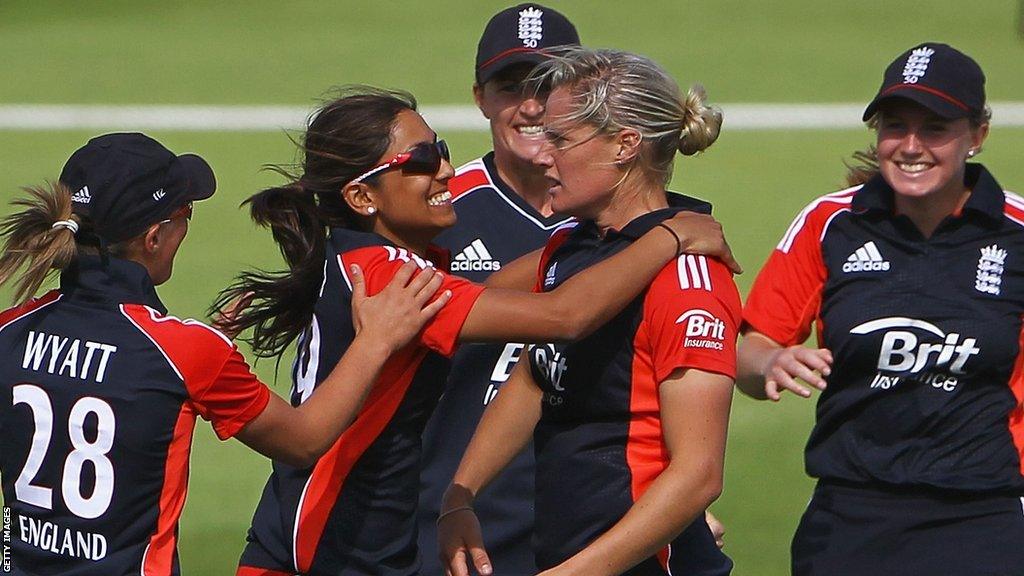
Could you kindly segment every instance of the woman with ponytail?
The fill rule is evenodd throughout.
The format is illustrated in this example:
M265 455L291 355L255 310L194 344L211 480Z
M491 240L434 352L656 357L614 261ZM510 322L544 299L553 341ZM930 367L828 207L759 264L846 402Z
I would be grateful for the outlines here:
M446 295L429 304L441 282L433 272L421 272L410 283L415 266L404 267L380 297L365 299L361 275L355 274L353 303L364 327L314 396L295 409L272 393L255 377L229 338L206 325L169 316L154 288L170 279L174 258L187 233L193 202L211 197L216 187L210 165L194 154L176 155L143 134L108 134L93 139L70 157L56 185L26 188L27 197L13 201L21 210L0 220L0 286L13 282L16 307L0 313L0 475L15 537L5 541L14 574L53 574L170 576L179 572L176 548L178 519L184 503L192 432L197 415L211 422L220 439L235 437L266 456L301 466L313 462L337 439L391 354L404 346L447 301ZM28 301L50 273L60 273L60 288Z
M392 356L357 418L337 442L311 469L276 462L253 520L238 575L323 574L418 574L416 517L420 456L420 435L442 391L450 355L460 341L570 341L589 334L628 306L660 270L683 250L702 250L730 257L718 224L709 215L682 210L657 230L631 232L634 246L553 289L540 293L480 286L448 274L442 286L452 299L424 329L417 342ZM415 111L415 101L409 94L358 87L316 111L302 140L303 164L287 185L262 191L249 200L255 221L269 226L290 268L282 273L249 272L221 296L221 305L248 294L253 303L234 318L233 330L253 328L253 343L259 353L273 355L297 338L299 351L293 370L292 404L300 405L323 378L323 369L348 347L354 329L347 313L351 265L363 266L370 295L387 281L404 261L444 267L447 256L431 247L433 236L456 222L447 183L453 173L446 146ZM597 169L622 176L627 166L601 165Z
M501 573L501 566L491 566L473 508L474 498L532 436L536 452L535 555L543 574L721 575L730 573L732 563L718 548L703 513L721 491L726 431L735 369L735 343L741 307L730 269L721 261L685 253L650 280L643 293L600 329L575 343L531 346L485 414L442 501L438 533L443 566L453 575ZM555 233L542 255L537 286L554 291L596 267L610 263L609 255L632 249L644 231L659 228L674 214L699 201L666 191L676 153L697 154L717 140L722 114L705 103L704 89L695 85L685 97L667 73L645 57L621 51L572 48L560 52L533 72L535 84L551 86L544 119L548 142L537 159L551 182L552 207L556 212L577 215L579 223Z

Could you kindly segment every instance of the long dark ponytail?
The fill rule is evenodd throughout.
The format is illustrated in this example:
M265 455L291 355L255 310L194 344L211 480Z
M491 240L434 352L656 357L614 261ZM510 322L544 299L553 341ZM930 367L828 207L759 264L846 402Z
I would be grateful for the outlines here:
M247 339L257 356L268 357L280 355L310 323L322 280L327 227L357 228L362 224L341 196L340 189L353 178L374 166L391 145L391 130L399 112L416 109L415 97L405 92L379 89L365 86L346 87L340 96L314 112L306 132L298 143L303 157L300 169L295 171L279 166L267 167L288 179L286 184L265 189L246 200L253 220L259 225L270 228L288 267L279 273L257 270L242 272L230 286L220 293L213 310L223 309L236 299L251 296L252 303L235 317L223 323L229 331L240 332L253 327L252 335Z

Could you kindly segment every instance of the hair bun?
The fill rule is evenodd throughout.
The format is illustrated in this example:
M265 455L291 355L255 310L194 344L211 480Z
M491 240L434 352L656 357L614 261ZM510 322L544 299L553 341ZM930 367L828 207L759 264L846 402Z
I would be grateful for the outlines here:
M689 156L705 150L716 141L720 133L723 117L721 110L706 103L706 92L703 86L695 83L688 92L684 104L684 114L678 146L679 151L683 154Z

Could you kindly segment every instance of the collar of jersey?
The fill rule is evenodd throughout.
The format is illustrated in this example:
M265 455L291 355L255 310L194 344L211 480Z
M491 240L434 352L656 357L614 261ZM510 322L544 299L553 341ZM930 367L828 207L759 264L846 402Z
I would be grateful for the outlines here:
M69 298L101 302L141 304L154 308L162 314L166 314L167 310L159 298L149 275L143 266L134 262L113 257L103 257L87 255L80 255L75 262L61 273L59 290Z
M610 229L604 236L605 240L613 240L618 237L625 237L633 240L638 239L658 224L680 212L687 211L710 214L713 206L707 202L675 192L668 191L666 195L669 207L652 211L637 217L624 226L621 230ZM597 225L592 221L586 220L580 225L587 233L597 236L601 235Z
M550 227L569 220L569 217L557 214L553 214L549 216L544 216L517 193L501 178L495 164L493 150L481 158L485 168L488 177L499 193L521 210L546 227Z
M986 168L980 163L968 163L965 172L965 184L973 190L963 207L962 214L974 214L994 223L998 223L1003 219L1005 199L1003 189ZM852 203L853 212L860 213L872 211L884 212L890 214L894 214L893 191L879 173L877 174L855 193Z

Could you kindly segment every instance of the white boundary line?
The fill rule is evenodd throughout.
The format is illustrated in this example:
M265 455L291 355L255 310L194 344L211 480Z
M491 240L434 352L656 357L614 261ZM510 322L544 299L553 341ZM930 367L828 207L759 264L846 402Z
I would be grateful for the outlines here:
M0 104L0 130L39 131L70 130L170 130L193 131L276 131L284 129L299 129L304 126L311 109L295 106L231 106L167 105L137 106ZM860 116L864 105L852 103L812 104L775 103L722 104L726 130L821 129L863 129ZM488 124L475 107L463 105L423 106L423 114L432 127L440 131L486 131ZM993 109L993 124L997 127L1024 127L1024 102L996 102L991 105Z

